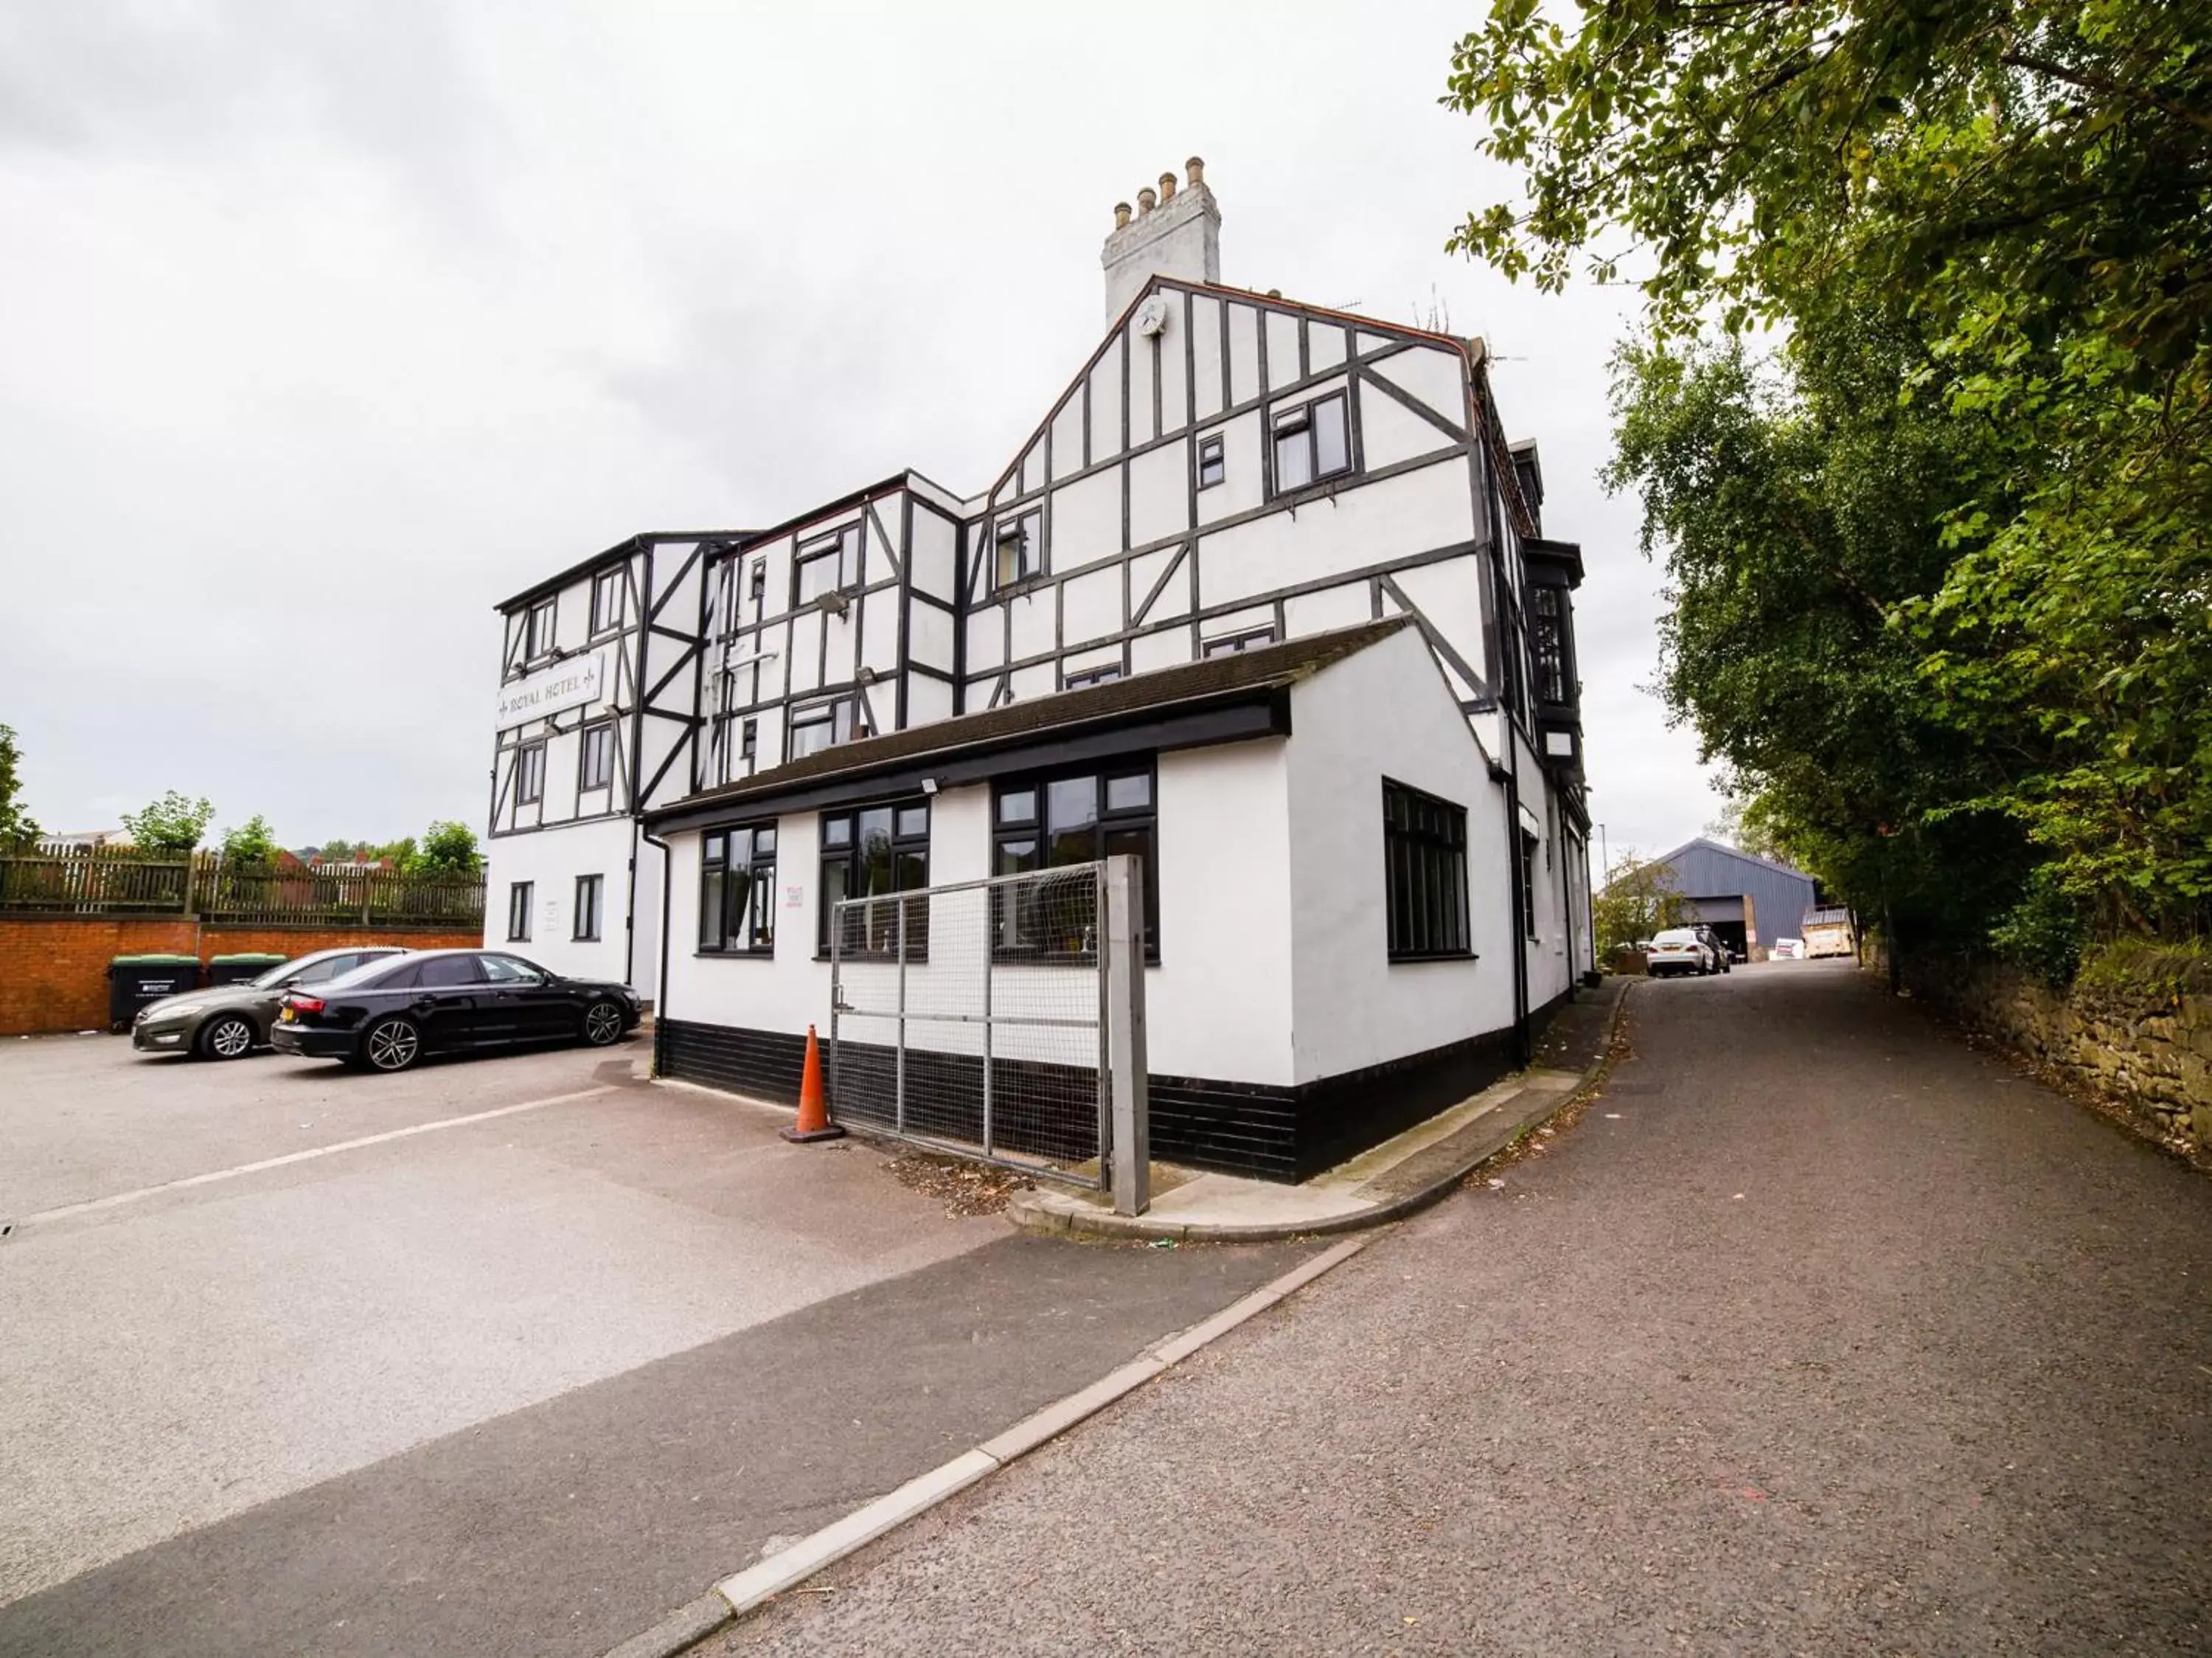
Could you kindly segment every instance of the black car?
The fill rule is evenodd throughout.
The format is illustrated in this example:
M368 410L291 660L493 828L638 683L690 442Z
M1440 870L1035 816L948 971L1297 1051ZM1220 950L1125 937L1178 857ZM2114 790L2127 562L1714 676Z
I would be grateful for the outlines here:
M143 1051L192 1053L211 1059L236 1059L269 1044L284 993L346 977L372 963L388 962L407 953L398 947L356 946L314 952L281 964L244 983L181 992L149 1004L136 1015L131 1032L134 1047Z
M610 1045L640 1024L642 1009L635 992L625 984L564 978L513 954L450 949L414 953L398 963L371 966L311 992L295 991L285 997L272 1032L272 1045L281 1053L333 1058L381 1071L402 1071L428 1053L580 1039L594 1045Z

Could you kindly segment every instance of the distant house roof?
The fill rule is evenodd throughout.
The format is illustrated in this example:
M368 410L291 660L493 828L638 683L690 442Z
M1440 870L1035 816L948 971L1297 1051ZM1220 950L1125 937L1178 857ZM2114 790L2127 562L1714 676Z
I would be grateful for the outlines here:
M939 771L962 761L1002 760L1011 753L1050 743L1066 746L1089 736L1259 701L1384 639L1411 623L1400 615L1241 653L1222 655L916 726L827 748L735 783L695 794L646 815L652 827L739 809L797 807L842 783L872 783ZM1217 740L1266 734L1270 727L1221 730Z

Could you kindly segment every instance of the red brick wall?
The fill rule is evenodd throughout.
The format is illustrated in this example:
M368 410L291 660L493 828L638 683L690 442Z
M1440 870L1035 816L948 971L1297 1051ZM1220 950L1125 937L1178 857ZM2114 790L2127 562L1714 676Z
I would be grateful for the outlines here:
M182 917L113 917L0 916L0 1036L106 1029L108 1001L107 964L115 955L164 953L198 955L204 964L213 955L261 952L292 956L319 949L359 943L423 948L479 945L480 932L422 931L392 929L223 926Z

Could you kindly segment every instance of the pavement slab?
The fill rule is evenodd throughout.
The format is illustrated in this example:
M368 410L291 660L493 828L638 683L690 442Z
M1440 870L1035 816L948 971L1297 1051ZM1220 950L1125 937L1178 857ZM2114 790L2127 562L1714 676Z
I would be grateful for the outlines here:
M1628 1053L1573 1130L1376 1242L1364 1254L1057 1441L700 1647L706 1658L757 1653L1519 1654L2203 1654L2212 1631L2212 1184L2063 1099L1956 1044L1839 963L1784 963L1638 989L1627 1009Z

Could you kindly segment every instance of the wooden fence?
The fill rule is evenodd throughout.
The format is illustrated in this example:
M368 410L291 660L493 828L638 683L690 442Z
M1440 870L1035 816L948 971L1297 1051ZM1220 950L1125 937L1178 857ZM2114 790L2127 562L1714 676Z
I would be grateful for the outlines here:
M421 876L391 870L227 866L219 853L147 854L127 849L40 846L27 851L0 854L0 913L89 916L182 916L228 923L480 925L485 907L483 877Z

